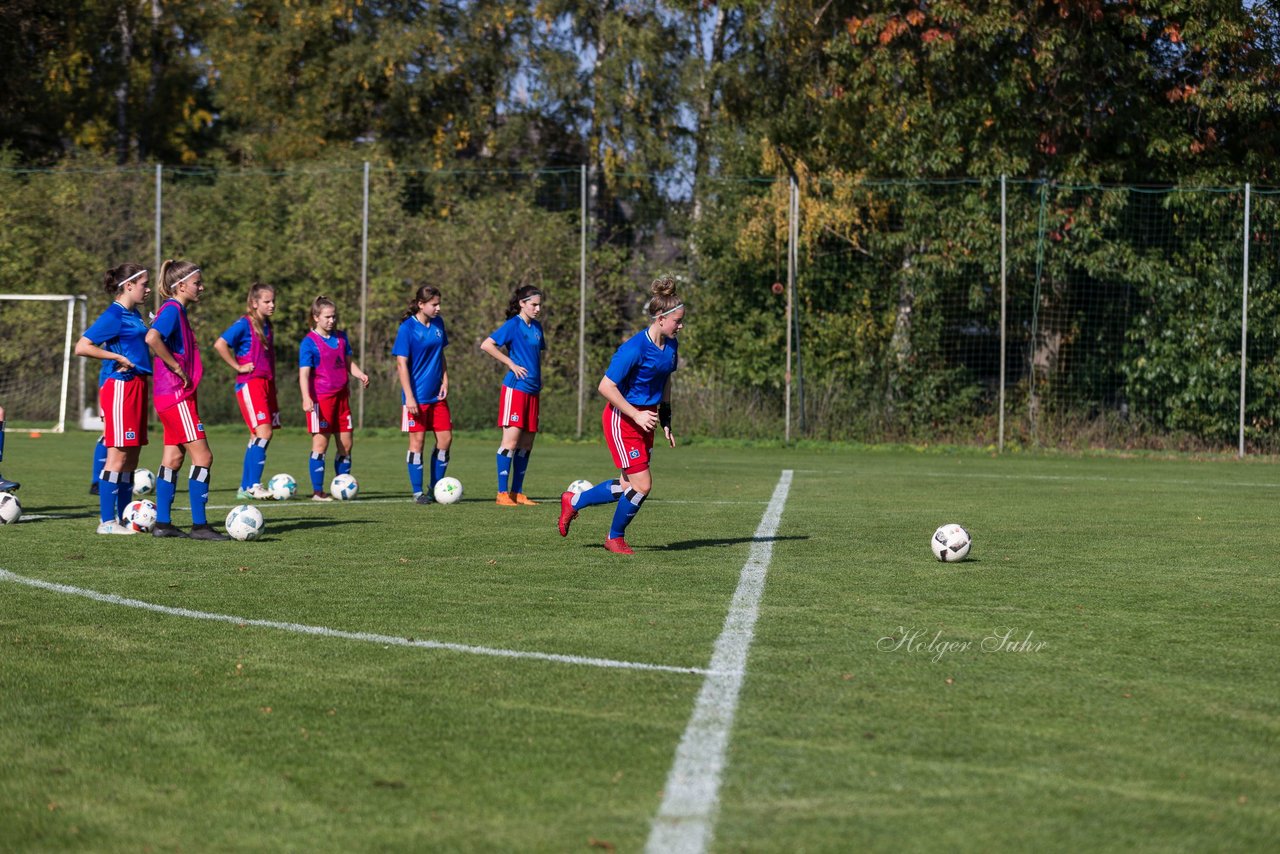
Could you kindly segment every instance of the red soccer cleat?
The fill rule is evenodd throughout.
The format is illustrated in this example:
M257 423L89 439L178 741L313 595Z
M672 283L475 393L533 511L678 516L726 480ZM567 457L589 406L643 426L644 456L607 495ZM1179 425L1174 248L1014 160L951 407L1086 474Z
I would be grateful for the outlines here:
M559 533L563 537L568 535L571 522L578 517L578 513L571 503L574 496L573 492L565 491L561 497L561 507L558 524Z
M606 550L614 553L628 555L633 555L634 552L622 536L616 538L606 539L604 543Z

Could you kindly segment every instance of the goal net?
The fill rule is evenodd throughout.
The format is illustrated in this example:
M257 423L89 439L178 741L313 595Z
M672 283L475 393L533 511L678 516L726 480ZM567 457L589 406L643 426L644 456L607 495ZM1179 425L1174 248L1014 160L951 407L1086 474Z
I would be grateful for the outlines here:
M73 345L86 325L86 297L71 295L0 294L0 406L6 411L6 428L45 432L64 432L69 419L76 424L85 408L85 359L73 366Z

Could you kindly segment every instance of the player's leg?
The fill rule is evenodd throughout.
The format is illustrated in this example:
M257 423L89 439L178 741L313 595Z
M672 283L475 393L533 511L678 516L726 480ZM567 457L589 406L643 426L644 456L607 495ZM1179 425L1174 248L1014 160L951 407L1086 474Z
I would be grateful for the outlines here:
M263 379L252 379L243 384L235 394L244 420L251 434L244 456L241 481L237 499L265 499L272 496L262 485L268 447L273 435L273 422L277 416L272 410L274 402L269 394L268 381Z
M425 445L425 428L423 429L412 429L408 434L408 447L406 459L407 472L414 500L420 504L427 504L432 502L432 496L423 490L424 475L423 452Z
M162 452L161 464L156 476L156 497L157 521L152 531L154 537L188 537L187 533L172 524L172 507L176 496L178 472L183 465L185 458L185 450L182 444L169 444L169 432L166 424L166 444ZM164 413L161 413L161 422L165 421Z
M324 482L326 467L325 458L329 442L329 435L324 432L313 432L308 465L308 470L312 487L312 501L332 501L332 498L325 489Z
M337 426L337 432L338 438L335 461L335 475L349 474L352 467L353 432L354 426L350 402L349 393L344 393L338 396L337 405L334 422Z
M449 450L451 446L453 434L451 429L435 430L435 447L431 456L431 472L429 488L433 495L435 486L441 478L445 477L449 460Z
M652 488L651 473L646 465L645 469L639 471L631 470L626 471L628 486L619 497L605 546L608 551L624 554L633 554L632 550L626 542L624 537L626 528L637 514Z
M527 497L524 493L524 479L528 467L531 451L537 434L528 430L522 430L520 435L513 462L513 477L511 487L511 491L517 504L526 505L536 505L537 503Z
M513 472L513 461L519 441L521 431L519 427L504 426L499 449L496 456L498 487L496 503L502 506L515 506L515 502L510 495L511 490L510 486Z
M89 494L94 495L99 495L99 477L106 464L108 450L106 445L104 436L100 436L94 446L93 451L91 482L89 490Z
M2 462L4 457L5 425L5 410L0 406L0 462ZM20 487L20 483L6 479L0 474L0 491L17 491Z
M231 539L227 534L216 531L209 523L207 517L207 508L213 455L206 438L202 435L187 445L192 462L188 481L193 525L189 534L192 539L216 541Z

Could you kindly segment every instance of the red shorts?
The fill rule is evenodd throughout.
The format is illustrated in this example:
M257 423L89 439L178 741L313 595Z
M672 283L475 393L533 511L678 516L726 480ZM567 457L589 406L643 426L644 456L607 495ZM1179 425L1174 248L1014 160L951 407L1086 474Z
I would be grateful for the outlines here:
M344 390L335 395L316 397L313 409L306 415L308 432L312 434L333 434L353 432L353 423L348 391Z
M194 396L162 411L157 412L164 429L164 443L168 446L184 445L205 438L205 431L197 410L197 400Z
M276 428L280 426L280 416L275 384L273 380L262 378L252 378L239 387L235 393L243 419L251 432L264 425Z
M108 447L139 447L147 444L148 419L147 414L148 380L141 375L128 380L109 379L100 387L99 400L104 419L104 444Z
M402 407L402 418L401 431L410 433L431 431L435 432L452 431L451 415L446 401L438 401L431 404L424 405L420 404L417 416L411 416L406 405Z
M539 396L503 386L500 392L498 426L503 428L514 427L530 433L538 432Z
M654 432L644 432L630 419L617 410L610 404L606 404L602 414L602 425L605 441L612 455L615 465L625 473L638 473L648 469L654 438ZM657 407L636 407L643 411L655 411Z

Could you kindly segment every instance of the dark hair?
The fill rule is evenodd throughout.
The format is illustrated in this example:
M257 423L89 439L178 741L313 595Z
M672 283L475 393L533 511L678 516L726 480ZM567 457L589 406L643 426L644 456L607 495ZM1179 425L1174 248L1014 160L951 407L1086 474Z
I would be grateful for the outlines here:
M319 317L319 312L325 307L333 308L336 314L337 309L336 304L326 296L320 295L314 299L310 309L310 315L313 322Z
M646 304L646 312L652 318L673 310L683 302L675 290L675 277L668 275L653 280L651 287L651 298Z
M251 327L263 343L264 347L271 348L271 343L267 341L261 322L254 316L253 309L255 300L265 291L275 292L274 286L260 282L254 282L250 287L247 298L246 307L246 316Z
M514 293L506 309L506 316L508 319L515 316L520 313L520 304L524 301L534 296L542 296L541 290L532 285L525 285L517 288Z
M430 299L441 297L441 292L435 287L428 285L423 285L416 290L400 320L402 321L406 320L418 313L418 307L420 303L429 301Z
M146 269L142 266L131 262L126 262L104 272L103 277L103 287L108 296L115 296L120 293L126 281Z
M164 299L173 299L173 290L179 282L199 270L197 266L189 261L168 259L162 263L159 273L158 291Z

